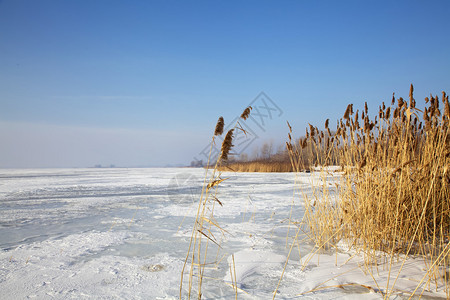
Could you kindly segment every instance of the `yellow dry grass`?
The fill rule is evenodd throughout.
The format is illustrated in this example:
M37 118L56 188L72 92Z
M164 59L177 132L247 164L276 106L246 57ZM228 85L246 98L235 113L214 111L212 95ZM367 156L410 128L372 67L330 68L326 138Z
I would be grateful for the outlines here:
M289 162L275 161L265 160L263 161L236 162L228 163L219 167L220 172L221 171L244 172L292 172L293 170L291 163Z
M424 272L424 277L414 293L421 294L426 285L444 286L448 299L450 295L448 272L450 265L450 133L448 127L450 116L449 98L444 92L441 99L436 96L424 99L427 105L423 110L417 108L411 84L409 103L402 98L393 97L390 107L382 103L375 118L370 118L367 103L362 111L354 112L352 103L348 106L342 119L338 120L335 134L331 133L327 119L324 132L311 125L305 139L297 143L293 141L290 130L288 148L294 170L299 171L303 169L305 152L314 159L314 163L324 166L339 163L344 171L339 184L331 185L324 181L314 199L304 196L306 207L304 218L309 236L319 248L334 248L339 241L344 241L358 252L364 254L367 267L371 268L386 260L389 268L396 261L404 261L411 256L422 259L428 267ZM390 274L392 278L384 288L386 298L390 297L399 274ZM380 260L379 252L385 254ZM335 193L337 202L331 195Z

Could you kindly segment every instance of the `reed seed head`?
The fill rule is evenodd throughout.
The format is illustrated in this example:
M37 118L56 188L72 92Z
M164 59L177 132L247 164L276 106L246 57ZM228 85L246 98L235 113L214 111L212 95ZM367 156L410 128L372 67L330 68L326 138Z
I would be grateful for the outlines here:
M249 116L252 109L252 107L250 106L248 106L241 115L240 118L243 118L241 119L246 120Z
M447 118L450 118L450 107L448 99L448 95L447 98L445 100L444 109L444 113L446 117L447 115Z
M234 129L232 129L228 131L222 144L221 153L221 157L219 158L225 161L228 160L228 156L231 149L234 145L232 143Z
M353 104L349 104L347 107L346 112L345 110L344 117L342 117L348 121L349 120L349 116L353 114Z
M291 144L287 142L286 143L286 147L288 151L292 152L293 150L292 144Z
M401 96L398 100L398 107L401 108L403 107L404 103L404 101L402 97Z
M399 116L399 108L397 108L399 107L395 108L393 116L395 117L393 118L398 118Z
M413 97L413 93L414 89L412 84L411 83L409 95L410 101L410 108L415 108L416 103L414 98Z
M307 144L307 139L305 139L307 138L303 139L302 144L302 149L306 148Z
M215 129L214 136L217 136L222 134L223 133L224 125L224 120L222 116L218 119Z
M289 127L289 132L292 133L292 128L289 122L287 120L288 129Z
M314 137L315 133L315 129L313 125L309 124L310 129L310 133L311 137Z

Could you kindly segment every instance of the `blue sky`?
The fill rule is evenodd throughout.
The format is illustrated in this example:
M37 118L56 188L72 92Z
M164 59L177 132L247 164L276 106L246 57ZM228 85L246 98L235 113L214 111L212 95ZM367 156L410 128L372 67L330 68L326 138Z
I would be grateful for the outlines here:
M163 166L169 164L188 164L209 143L217 118L223 115L226 122L235 118L263 90L282 111L282 115L272 118L263 131L257 132L259 143L272 140L281 144L287 134L286 119L292 124L298 135L303 134L307 122L320 125L328 118L335 120L342 116L348 103L361 108L366 100L374 113L381 101L389 101L393 92L406 98L412 82L415 87L415 97L420 107L424 105L423 98L431 93L440 95L443 90L450 93L450 26L448 22L450 2L446 1L77 1L41 1L3 0L0 5L0 167L88 167L96 164L124 166Z

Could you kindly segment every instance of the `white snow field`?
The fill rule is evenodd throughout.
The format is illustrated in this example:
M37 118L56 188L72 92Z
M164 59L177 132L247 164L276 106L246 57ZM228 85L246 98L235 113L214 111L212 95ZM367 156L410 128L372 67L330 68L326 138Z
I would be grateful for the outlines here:
M0 170L0 299L179 299L181 271L186 255L204 175L204 169L118 169L60 169ZM292 213L299 220L304 212L300 200L293 197L295 175L291 173L227 173L222 176L229 179L220 184L218 196L223 205L215 208L216 221L228 232L223 243L223 259L216 269L207 272L203 290L203 299L234 299L235 292L230 286L229 262L232 253L235 259L237 284L240 289L238 296L242 299L271 299L282 273L289 248L286 243L286 238L293 199L295 204ZM314 247L306 242L300 241L293 250L275 299L383 299L383 294L361 285L376 287L371 275L362 267L357 267L362 258L357 255L348 261L354 253L341 251L312 258L302 270L299 255L305 260ZM394 299L407 298L407 291L411 292L422 278L424 266L418 261L408 260L404 267L405 273L398 278ZM301 174L297 181L297 186L302 185L312 193L310 174ZM387 271L380 271L373 275L381 290L386 287ZM445 292L430 285L424 294L429 297L445 297ZM344 288L328 288L306 293L322 284L326 286L355 283ZM296 234L292 225L289 236ZM182 299L188 295L183 290Z

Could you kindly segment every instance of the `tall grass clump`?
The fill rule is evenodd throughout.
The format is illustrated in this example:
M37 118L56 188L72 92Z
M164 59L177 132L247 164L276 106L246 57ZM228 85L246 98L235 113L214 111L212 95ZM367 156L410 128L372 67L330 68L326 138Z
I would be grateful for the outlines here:
M449 272L450 262L450 133L448 128L450 117L450 106L448 97L444 91L441 98L434 96L425 99L425 108L417 109L411 84L409 96L409 101L393 96L389 105L382 103L375 117L369 114L367 103L361 111L354 109L352 104L348 105L343 117L337 121L336 130L331 132L328 119L322 131L311 124L306 132L306 137L296 142L291 137L291 127L287 144L293 167L297 172L303 169L305 153L313 154L314 164L322 166L339 164L342 170L340 180L335 184L326 183L326 168L321 168L324 181L314 199L306 197L305 219L309 236L319 248L334 248L340 242L364 255L366 266L373 267L381 264L390 269L395 261L403 265L409 257L421 258L427 267L422 280L412 294L422 294L425 289L444 287L447 297L450 298ZM399 274L391 274L386 287L381 287L387 299L392 293Z
M222 165L227 163L233 146L233 138L236 130L241 130L245 132L239 121L247 119L251 111L252 107L248 106L244 111L232 129L228 131L222 141L220 153L214 162L211 158L212 150L216 143L216 139L222 135L224 130L224 120L222 116L218 119L212 139L208 161L205 170L205 176L202 190L194 222L188 250L182 270L180 286L180 299L183 298L183 292L186 292L189 299L193 296L201 300L203 280L206 276L206 271L217 269L219 264L223 258L219 255L222 249L221 243L226 232L218 223L214 215L214 211L217 206L223 206L222 202L218 199L218 190L220 183L228 178L222 178L220 169ZM236 298L238 289L235 278L234 265L230 265L231 286L235 291ZM182 287L186 283L187 287Z

